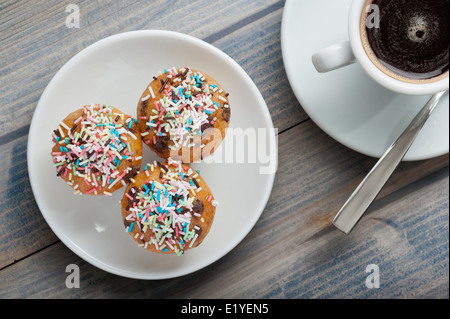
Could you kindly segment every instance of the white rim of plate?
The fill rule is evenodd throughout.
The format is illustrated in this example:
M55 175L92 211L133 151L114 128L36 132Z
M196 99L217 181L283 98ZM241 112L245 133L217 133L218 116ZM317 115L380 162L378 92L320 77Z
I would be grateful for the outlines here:
M261 197L262 199L255 211L260 212L254 215L249 228L242 232L240 237L236 238L230 248L223 251L219 254L211 256L198 266L187 271L179 271L166 276L154 276L150 275L146 276L129 271L110 266L102 261L87 253L62 233L58 229L40 208L45 206L39 197L36 196L36 191L37 183L33 175L33 170L31 167L31 156L29 152L31 145L34 141L31 133L35 130L36 123L35 119L35 115L41 108L51 91L53 86L58 82L68 68L94 51L103 46L131 37L168 37L187 40L198 46L202 50L206 50L213 54L217 55L222 59L242 77L248 82L252 92L259 101L259 105L266 106L260 108L264 116L266 122L267 128L273 129L273 123L267 106L260 92L250 77L235 60L219 49L208 43L192 36L173 31L159 30L139 30L121 33L109 36L98 41L81 50L66 62L57 72L48 84L41 96L34 112L30 126L27 147L27 163L31 187L37 204L40 209L43 216L47 223L60 240L73 252L81 258L96 267L113 274L134 279L154 280L175 278L192 273L208 266L223 257L236 247L249 233L259 219L269 199L273 186L275 177L275 173L269 174L269 180ZM276 157L276 163L278 159L278 148L275 135L271 135L271 139L270 143L273 148L271 155Z

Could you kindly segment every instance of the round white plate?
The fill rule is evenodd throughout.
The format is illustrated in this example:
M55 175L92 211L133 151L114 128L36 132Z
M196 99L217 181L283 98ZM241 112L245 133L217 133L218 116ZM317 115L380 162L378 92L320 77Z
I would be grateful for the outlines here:
M418 97L401 95L389 91L379 85L366 75L361 67L357 64L324 74L318 74L311 61L311 56L316 52L330 45L348 40L347 25L348 11L352 0L287 0L284 8L281 32L281 45L286 72L293 91L303 108L314 122L324 131L339 142L354 150L373 157L380 157L405 128L427 101L429 96ZM447 93L441 101L404 158L406 160L422 160L449 153L449 97Z
M245 161L241 164L234 163L218 152L213 154L210 161L192 165L199 170L219 203L214 222L209 234L200 246L180 256L151 253L138 246L125 230L122 221L119 201L125 188L120 189L110 197L101 197L73 195L73 190L57 176L50 157L51 143L51 132L68 113L87 104L99 103L112 105L135 117L138 100L152 78L165 68L188 66L201 70L215 78L230 94L230 103L232 110L230 128L242 128L241 133L248 128L259 128L274 129L266 104L256 86L242 68L226 54L211 45L190 36L168 31L135 31L109 37L98 42L81 51L63 66L47 86L36 108L31 124L28 143L28 164L30 181L38 206L49 225L62 242L83 259L104 270L122 276L141 279L160 279L176 277L196 271L216 261L235 247L248 233L257 221L265 206L271 192L275 173L261 174L261 168L268 165ZM258 147L265 146L272 162L277 160L275 133L271 130ZM143 165L158 158L144 146ZM227 135L221 148L234 139Z

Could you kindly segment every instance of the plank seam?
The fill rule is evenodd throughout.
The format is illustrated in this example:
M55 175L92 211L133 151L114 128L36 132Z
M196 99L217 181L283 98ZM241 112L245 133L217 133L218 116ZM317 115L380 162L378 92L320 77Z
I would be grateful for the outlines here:
M235 23L230 26L208 36L203 39L206 42L211 43L215 42L236 31L264 17L271 13L276 11L284 7L285 0L283 0L273 4L270 6L251 15Z

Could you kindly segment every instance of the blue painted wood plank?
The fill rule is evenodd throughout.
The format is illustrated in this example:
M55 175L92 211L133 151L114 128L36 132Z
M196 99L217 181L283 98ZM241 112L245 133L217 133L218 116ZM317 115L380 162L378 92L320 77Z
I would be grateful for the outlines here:
M273 193L265 210L252 231L235 249L220 260L200 272L171 280L149 281L130 280L106 273L82 261L60 243L51 246L1 270L0 274L7 291L0 288L0 297L49 297L86 298L105 297L255 298L444 298L448 295L448 156L428 161L404 164L394 178L400 182L389 186L351 235L345 236L329 224L332 217L354 185L365 174L364 169L369 167L374 160L349 150L334 141L309 121L280 135L280 162ZM21 215L20 196L27 188L27 181L23 166L25 138L21 144L10 143L0 147L3 163L14 156L19 162L11 166L11 172L2 171L2 181L9 173L10 187L0 202L11 211L0 215L7 224L15 220L10 216ZM73 291L65 287L63 270L70 262L81 266L83 289ZM369 264L376 264L380 267L381 289L368 289L365 285L366 274L365 267ZM6 244L16 241L28 243L37 237L19 236ZM25 230L31 233L38 216L34 214ZM17 208L7 206L5 198L13 200ZM292 157L296 157L301 165L292 165ZM49 281L36 281L36 273ZM341 171L347 171L348 179L342 178ZM6 234L8 230L3 228L1 232Z
M100 298L180 297L188 298L448 298L449 277L448 172L448 155L427 161L402 164L351 236L342 235L329 223L337 210L376 161L347 149L326 135L307 118L290 89L284 71L279 40L283 1L274 0L222 1L198 0L174 1L160 0L149 2L129 0L114 5L109 1L74 1L82 11L82 28L68 30L65 25L65 3L60 1L2 2L0 20L0 161L0 298ZM169 29L193 35L211 42L235 59L251 76L265 98L275 125L282 132L279 136L279 167L272 195L263 214L249 235L228 255L200 272L172 280L144 281L126 279L101 271L77 257L59 241L46 224L33 198L27 172L26 153L27 134L32 114L40 95L51 78L69 58L88 45L106 36L124 31L153 28ZM80 266L82 290L70 290L65 287L65 268L70 262ZM368 289L365 284L367 264L377 264L380 270L380 289Z
M92 43L110 35L133 30L148 29L159 29L172 30L203 38L213 35L218 41L217 34L223 37L230 26L242 26L253 21L247 17L256 12L262 12L252 19L257 19L262 15L282 5L284 1L275 0L241 1L214 1L206 0L177 2L172 0L151 2L135 1L122 1L113 5L110 1L96 2L73 2L80 7L80 29L68 29L65 24L66 17L65 4L59 1L41 7L35 4L28 12L25 8L27 19L23 20L19 17L20 12L14 12L17 16L13 25L5 25L18 30L5 29L10 36L0 37L0 53L2 57L0 68L0 114L0 136L7 134L16 128L28 125L38 100L48 82L62 65L78 52Z

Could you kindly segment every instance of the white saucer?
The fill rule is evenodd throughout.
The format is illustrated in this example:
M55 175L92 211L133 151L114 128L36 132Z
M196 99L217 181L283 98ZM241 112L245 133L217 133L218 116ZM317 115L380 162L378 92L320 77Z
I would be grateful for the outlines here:
M194 169L199 169L219 204L213 224L209 234L199 247L189 250L183 256L156 254L139 247L123 226L119 201L123 195L124 187L111 196L97 197L86 195L74 195L72 189L56 176L51 157L51 132L66 115L86 104L99 103L112 105L135 117L139 97L155 75L166 68L189 66L209 74L220 83L230 94L229 98L232 111L230 128L273 128L269 111L258 89L242 68L226 54L209 44L193 37L169 31L135 31L112 36L93 44L76 55L62 67L47 86L36 108L30 128L27 157L30 181L38 205L48 224L65 245L88 262L106 271L123 276L142 279L161 279L179 276L194 272L216 261L236 246L250 231L260 216L271 193L275 172L260 174L261 165L256 163L232 164L214 162L193 164ZM277 153L275 135L272 130L266 141L266 154L276 163ZM148 148L144 146L143 165L158 158ZM208 160L220 155L219 149ZM225 138L223 146L231 139Z
M281 39L283 58L287 75L293 91L303 108L314 122L324 131L339 142L356 151L374 157L380 157L389 146L404 129L428 100L429 96L418 97L401 95L389 91L379 85L367 76L359 65L355 64L342 69L320 75L315 69L311 61L311 56L316 52L332 44L347 40L347 18L351 0L287 0L284 8L281 32ZM449 97L448 92L441 101L404 158L406 160L423 160L449 153Z

